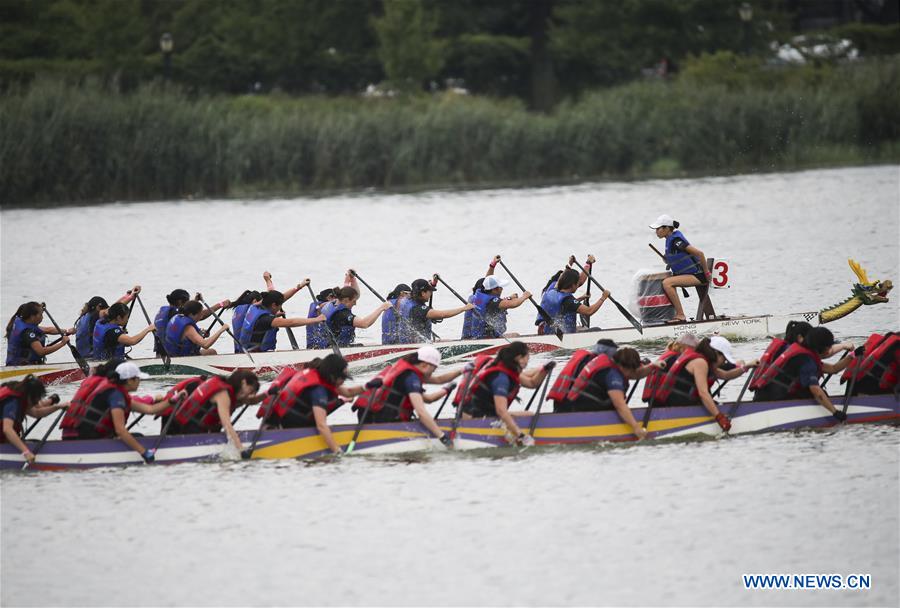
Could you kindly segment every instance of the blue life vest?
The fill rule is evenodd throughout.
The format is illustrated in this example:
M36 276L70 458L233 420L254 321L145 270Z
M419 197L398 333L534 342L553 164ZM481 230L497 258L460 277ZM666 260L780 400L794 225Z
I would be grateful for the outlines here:
M575 333L577 314L575 311L563 313L563 306L566 301L574 299L574 294L558 291L554 285L545 292L542 298L541 303L542 308L549 314L553 321L551 326L544 325L542 335L549 335L555 333L555 329L559 328L565 333ZM543 321L540 317L538 321Z
M326 318L326 323L334 336L338 346L350 346L355 340L355 328L352 323L342 325L338 327L331 321L338 312L349 309L346 305L339 303L336 299L326 303L322 308L322 313Z
M120 327L116 324L108 320L98 319L94 326L93 339L93 358L96 360L106 360L114 358L121 359L125 359L125 346L118 342L112 352L108 351L104 343L105 337L108 331Z
M93 348L93 335L94 327L99 317L99 312L87 313L80 316L76 322L76 349L82 357L88 358L92 356Z
M232 332L235 337L239 337L241 333L246 314L251 304L242 304L234 307L232 319ZM234 343L234 352L237 353L243 352L237 342L236 340Z
M399 314L405 321L398 319L398 332L400 343L405 344L410 344L419 343L431 340L432 334L432 322L426 318L424 324L420 322L417 324L411 317L411 311L415 308L422 305L417 302L412 298L406 298L401 302Z
M324 324L320 323L306 326L306 349L321 349L328 348L329 344L325 329ZM314 301L309 306L307 318L314 318L318 317L320 313L319 308L320 302Z
M506 330L506 311L500 310L499 305L500 298L480 290L468 298L468 302L475 305L475 309L467 311L464 316L462 339L472 339L495 338L501 336ZM489 312L488 307L492 302L498 305L495 311Z
M690 244L680 231L676 230L666 237L665 246L665 259L673 275L691 275L703 272L703 268L698 263L695 257L685 252L676 251L673 247L673 241L679 238L684 240L685 246Z
M160 308L154 319L154 324L156 328L155 335L161 338L165 336L169 321L179 312L179 308L169 305L165 305Z
M555 290L557 285L557 281L553 280L542 292L542 299L546 294L549 290L553 289ZM535 326L539 326L543 321L543 319L539 313L536 316L534 323Z
M248 351L255 352L265 352L275 350L277 337L277 328L273 327L266 331L260 340L258 333L253 330L260 319L266 316L272 317L274 321L274 315L268 310L258 305L251 305L246 313L240 334L238 334L238 338L241 343Z
M168 323L164 335L164 344L166 351L170 357L196 355L200 353L200 346L183 337L183 335L188 326L193 326L199 334L200 330L195 321L186 315L178 313Z
M387 300L392 304L391 308L385 311L382 315L382 344L386 345L391 344L396 344L400 343L400 327L401 323L396 310L397 302L397 298Z
M46 337L45 333L35 324L26 323L19 317L14 317L13 326L8 339L7 350L6 365L11 366L43 363L45 358L36 354L29 344L24 344L23 339L25 332L33 329L36 333L41 346L45 345Z

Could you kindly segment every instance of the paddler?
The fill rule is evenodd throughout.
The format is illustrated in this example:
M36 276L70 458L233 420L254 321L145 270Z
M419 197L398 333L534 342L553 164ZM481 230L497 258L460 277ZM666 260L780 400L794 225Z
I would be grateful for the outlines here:
M900 336L895 332L888 332L883 335L875 333L869 336L864 344L855 351L853 360L842 376L841 382L850 382L851 378L855 375L853 382L853 394L883 394L896 393L900 384Z
M222 325L206 339L201 335L201 331L197 324L205 312L202 304L198 301L193 300L184 304L178 313L171 318L166 327L164 334L164 344L166 352L170 357L202 355L217 355L217 350L210 348L229 327ZM220 307L226 307L231 302L226 301L216 304Z
M400 323L400 343L407 344L432 340L432 321L441 320L454 317L474 308L474 304L470 303L453 309L438 310L433 308L429 305L429 297L437 288L425 279L417 279L411 283L411 293L409 298L403 302L399 312L401 318Z
M326 303L322 308L322 315L338 346L343 347L352 345L355 341L355 330L367 328L374 324L381 314L392 306L390 302L384 302L368 315L364 317L355 316L352 310L359 298L359 292L355 287L345 286L335 291L335 299Z
M260 304L262 300L262 295L259 291L251 290L245 290L239 297L232 301L230 307L233 309L231 323L232 332L235 337L240 335L247 312L251 306ZM234 344L234 352L237 353L243 352L240 346L236 341Z
M170 405L167 400L149 405L131 398L131 394L138 389L141 380L149 378L148 374L141 372L137 365L131 362L114 363L110 362L103 366L93 375L85 379L73 398L70 406L64 415L62 423L64 439L110 439L116 437L137 453L148 463L153 462L155 458L154 451L141 445L128 430L126 424L131 410L146 414L157 414L162 412Z
M306 326L306 349L322 349L327 348L329 344L324 324L315 324ZM341 288L336 287L323 290L316 294L316 299L309 305L307 317L311 319L319 316L324 305L335 299L336 291Z
M43 417L57 410L66 408L68 404L59 404L57 399L45 398L46 390L44 385L38 378L29 374L20 381L4 383L0 388L0 412L2 412L2 435L0 435L0 443L9 443L19 450L28 464L33 463L35 457L21 437L23 432L23 421L26 415L38 418Z
M758 366L749 385L750 391L756 391L760 386L762 376L772 364L787 348L796 343L803 344L806 334L812 329L812 325L805 321L798 321L792 320L787 323L783 339L774 337L758 361ZM824 358L828 358L842 350L851 351L855 348L851 342L842 342L833 346Z
M472 339L497 338L505 335L507 326L507 310L519 307L530 298L532 294L526 290L521 296L514 294L506 298L502 297L503 288L509 284L508 280L493 276L494 265L501 259L499 255L494 258L488 270L489 274L484 277L468 300L475 307L465 312L461 339Z
M548 325L540 314L536 320L540 334L547 335L553 334L558 329L565 333L575 333L577 329L577 315L591 316L597 312L610 295L609 290L604 290L600 298L590 305L585 305L575 298L574 293L578 287L587 277L586 273L580 273L568 267L561 273L556 281L551 283L546 289L541 300L541 307L551 316L552 324ZM588 265L594 259L590 255Z
M98 320L95 325L93 335L93 359L97 360L120 359L125 359L125 347L137 345L148 333L156 330L155 324L149 325L133 336L128 335L125 330L130 314L129 308L120 301L108 308L107 318Z
M665 249L664 258L672 274L663 280L662 285L665 292L675 309L675 317L668 322L673 323L685 322L686 318L682 305L676 291L677 287L696 287L709 284L711 276L711 271L707 266L707 259L704 253L696 247L690 244L679 229L680 223L665 214L658 217L656 221L649 226L655 230L657 238L665 239Z
M839 421L846 421L846 416L841 410L837 410L826 393L820 386L820 377L825 373L835 374L843 371L851 362L850 356L832 364L823 362L822 358L828 356L834 344L834 337L831 331L824 327L812 327L806 334L802 343L797 342L788 347L765 371L760 377L755 390L754 401L776 401L788 399L805 399L812 398L825 408Z
M191 300L188 291L181 289L176 289L169 293L166 297L168 304L160 307L154 319L154 325L156 328L156 335L163 341L168 326L171 320L177 315L183 312L185 307ZM212 315L211 311L200 305L200 311L198 315L195 315L194 321L198 322L207 318ZM230 305L230 301L226 300L211 305L212 311L216 311L226 308ZM193 301L199 303L202 298L201 294L197 293ZM167 352L171 356L177 356L173 352ZM163 354L158 349L157 354Z
M349 399L357 396L373 385L347 387L344 382L352 377L347 372L348 365L344 358L335 354L330 354L321 359L315 359L291 377L277 392L267 422L270 428L301 428L316 427L330 450L335 454L342 454L342 449L335 439L327 422L327 417L344 403L343 398ZM376 384L380 386L380 380Z
M387 345L400 343L401 329L399 311L402 306L404 301L410 297L411 293L411 286L401 283L396 286L386 297L386 301L391 304L390 308L386 309L381 317L382 321L382 344Z
M505 346L498 351L496 357L483 363L472 371L473 377L466 383L461 400L462 414L465 419L488 417L498 417L504 424L518 445L533 445L533 438L522 430L515 420L516 416L530 416L530 412L510 412L510 407L518 392L520 387L537 389L552 368L552 363L537 368L526 369L530 356L527 345L518 340Z
M286 318L282 316L283 294L275 290L264 293L259 304L252 304L248 309L240 332L237 336L243 346L250 352L265 352L275 350L277 333L278 328L300 327L325 321L324 315L311 319L300 317ZM310 282L307 278L300 284L304 287Z
M109 306L106 300L100 296L94 296L84 304L78 318L75 323L76 348L80 355L88 359L93 358L93 333L96 322L107 317ZM126 304L130 303L140 292L142 286L136 285L130 289L117 301Z
M449 437L438 426L426 408L426 404L446 396L453 390L454 385L448 385L437 391L424 394L423 383L438 384L452 381L462 373L461 368L435 375L441 361L441 353L433 346L423 346L414 353L407 355L378 374L382 382L381 386L367 390L358 398L353 406L361 418L368 407L368 416L366 420L375 423L403 422L418 419L427 430L447 447L452 445Z
M61 349L69 343L69 335L76 333L74 327L63 331L64 335L54 344L46 345L46 334L58 335L59 331L53 326L40 326L44 315L44 309L41 303L32 301L20 305L7 324L5 335L7 342L6 366L18 366L38 364L45 362L46 356Z

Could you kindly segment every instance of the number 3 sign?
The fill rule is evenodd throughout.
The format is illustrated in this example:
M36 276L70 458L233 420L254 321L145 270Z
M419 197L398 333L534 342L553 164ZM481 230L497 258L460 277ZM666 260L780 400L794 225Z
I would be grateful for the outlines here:
M713 288L730 288L730 265L728 261L719 259L720 260L712 260L712 275L711 282Z

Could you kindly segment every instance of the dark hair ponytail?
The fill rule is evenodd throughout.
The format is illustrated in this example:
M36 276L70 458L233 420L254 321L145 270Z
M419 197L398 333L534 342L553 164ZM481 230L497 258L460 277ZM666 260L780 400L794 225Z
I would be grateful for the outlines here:
M678 229L680 227L680 223L677 221L673 220L673 227L674 229Z
M306 368L314 369L329 383L334 385L348 377L347 370L348 365L345 359L341 356L332 353L322 358L317 358L309 362L306 366Z
M259 381L257 376L254 372L247 370L236 370L223 379L233 388L236 394L240 390L242 381L246 381L248 385L254 388L255 393L259 391Z
M339 300L344 299L353 299L359 297L359 292L354 288L349 286L345 286L334 290L335 298Z
M37 404L46 393L46 387L38 378L31 374L29 374L20 381L11 381L0 385L23 395L30 406Z
M553 274L545 285L542 290L542 294L547 291L554 282L557 282L560 276L564 271L560 270Z
M619 348L612 358L614 362L620 366L628 369L635 370L639 368L641 364L640 356L636 350L632 348L627 347L623 348Z
M717 363L719 352L712 347L711 347L709 338L703 338L700 343L693 349L700 354L713 366Z
M40 312L43 308L40 303L32 301L23 304L19 306L15 314L10 319L6 327L6 338L9 339L12 331L15 320L17 317L23 319L30 317Z
M521 371L515 358L528 354L528 346L524 343L520 341L514 341L500 349L497 354L496 360L508 368L515 370Z
M181 313L187 316L197 315L203 311L203 305L199 302L195 300L191 300L184 305L181 309Z
M805 337L805 336L812 328L810 323L803 321L789 321L785 330L785 341L789 344L793 344L797 342L799 338Z
M833 333L828 329L821 326L810 329L807 333L804 340L804 346L820 355L824 354L833 346L835 341Z
M120 302L115 302L108 310L107 315L107 319L112 320L124 316L126 317L130 315L130 310L124 303Z
M572 287L577 287L579 277L579 273L571 268L566 268L560 275L557 281L557 290L568 289Z

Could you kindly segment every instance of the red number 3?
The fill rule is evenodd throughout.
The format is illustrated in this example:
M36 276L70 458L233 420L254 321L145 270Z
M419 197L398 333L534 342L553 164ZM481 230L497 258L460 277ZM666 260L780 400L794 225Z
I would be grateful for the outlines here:
M729 267L727 263L720 261L714 264L714 269L715 271L713 279L713 285L716 287L724 287L729 281L728 275Z

